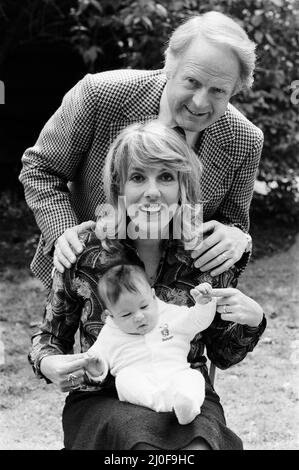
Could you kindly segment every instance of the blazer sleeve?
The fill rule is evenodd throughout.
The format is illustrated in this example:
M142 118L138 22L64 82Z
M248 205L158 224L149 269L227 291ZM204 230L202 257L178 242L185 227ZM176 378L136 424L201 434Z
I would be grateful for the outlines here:
M257 137L250 153L245 156L242 163L236 170L232 184L226 196L218 208L214 218L222 223L235 224L248 233L249 227L249 210L253 195L255 181L260 160L264 140L262 131L258 129L257 132Z
M45 357L50 355L67 354L72 354L75 340L75 334L79 326L82 308L82 302L76 296L76 292L71 292L66 281L65 276L55 271L53 279L52 287L48 296L45 308L44 317L43 321L38 330L32 337L32 346L28 356L29 361L33 368L34 373L40 378L44 378L49 383L50 381L41 373L40 366L41 360Z
M45 240L44 254L48 254L51 250L54 242L66 229L79 223L71 206L68 187L67 183L74 179L80 163L85 156L92 140L97 109L98 95L93 76L89 74L85 77L66 94L60 107L49 120L42 130L35 145L26 150L22 158L22 168L19 179L23 184L27 203L34 213L36 220Z

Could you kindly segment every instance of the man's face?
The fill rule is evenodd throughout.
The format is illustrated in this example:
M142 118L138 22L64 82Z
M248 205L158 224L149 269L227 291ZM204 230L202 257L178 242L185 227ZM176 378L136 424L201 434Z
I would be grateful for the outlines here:
M185 53L175 61L173 71L167 72L168 79L166 87L166 93L169 107L173 118L176 124L188 131L193 132L199 132L214 123L225 113L229 100L232 95L239 77L239 66L238 59L231 50L224 46L218 46L210 44L206 39L200 37L193 41Z

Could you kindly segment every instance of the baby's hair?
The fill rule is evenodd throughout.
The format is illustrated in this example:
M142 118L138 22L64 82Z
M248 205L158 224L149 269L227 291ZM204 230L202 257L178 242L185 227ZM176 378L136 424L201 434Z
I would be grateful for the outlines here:
M149 282L145 272L139 265L120 264L114 266L106 271L106 272L100 279L98 285L98 289L101 300L104 302L106 308L108 308L108 304L114 305L118 300L121 294L125 290L135 293L138 293L140 284L146 285L150 288Z

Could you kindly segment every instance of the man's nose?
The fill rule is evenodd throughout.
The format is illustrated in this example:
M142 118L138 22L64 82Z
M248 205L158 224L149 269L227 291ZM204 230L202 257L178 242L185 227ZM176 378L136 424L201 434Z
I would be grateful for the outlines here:
M195 106L202 109L208 105L208 92L206 88L204 87L202 87L195 92L192 99Z
M150 179L148 182L148 184L145 192L145 196L153 198L155 197L159 197L160 196L160 192L159 187L156 180L154 179Z

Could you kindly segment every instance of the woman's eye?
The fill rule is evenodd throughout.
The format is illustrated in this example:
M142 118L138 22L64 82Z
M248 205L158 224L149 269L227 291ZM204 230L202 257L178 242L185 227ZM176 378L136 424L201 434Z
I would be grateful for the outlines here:
M174 176L170 173L166 173L166 172L160 175L161 180L165 182L169 182L174 180Z
M131 181L138 183L142 182L144 179L143 175L139 174L132 174L129 179Z

